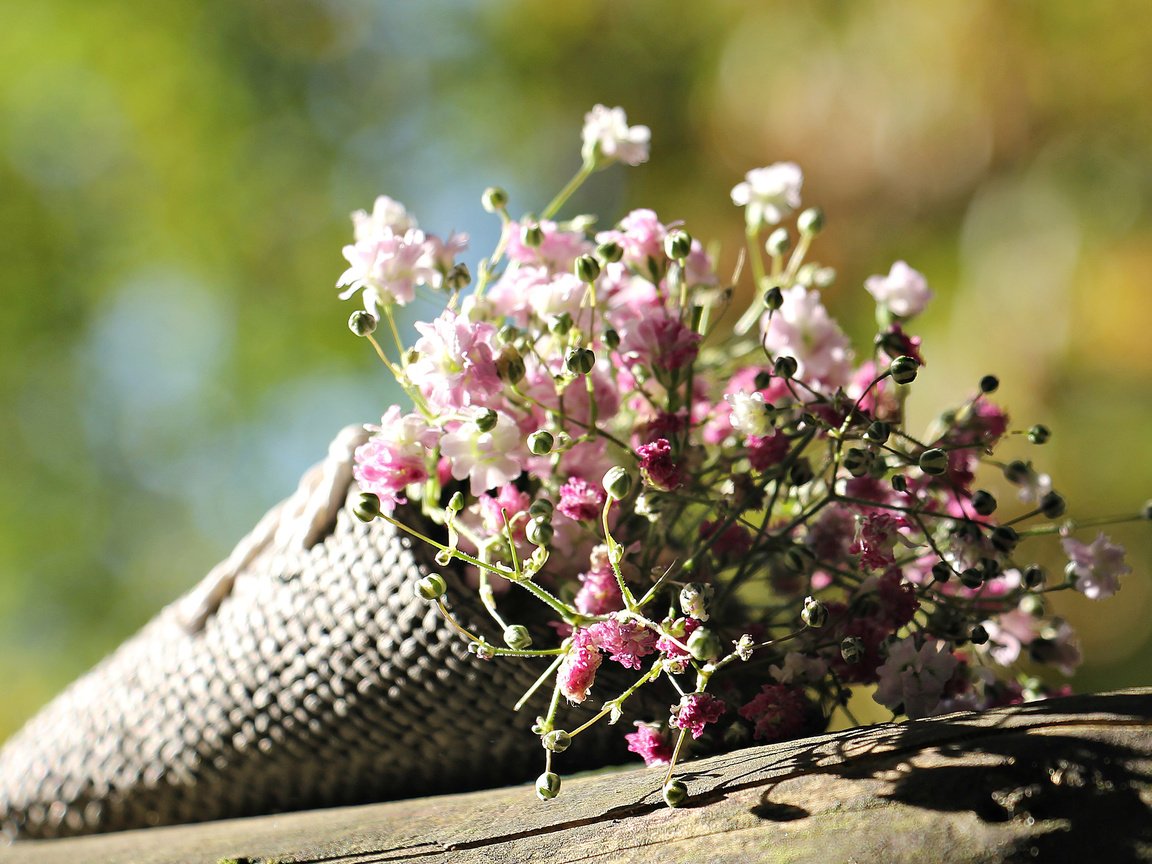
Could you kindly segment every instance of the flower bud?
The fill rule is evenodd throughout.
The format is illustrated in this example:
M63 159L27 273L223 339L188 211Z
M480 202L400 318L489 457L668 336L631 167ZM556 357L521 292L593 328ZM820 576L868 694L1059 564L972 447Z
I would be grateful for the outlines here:
M615 499L620 500L626 498L632 487L632 478L624 468L619 466L614 466L607 471L603 478L602 485L608 495Z
M462 492L456 491L451 497L447 506L447 510L454 513L457 513L464 509L465 500Z
M489 187L483 191L481 202L484 210L490 213L495 213L503 210L508 205L508 194L503 188L497 187Z
M571 736L566 730L554 730L549 732L542 737L542 744L545 749L555 753L563 752L568 749L571 743Z
M476 425L480 432L488 432L493 430L498 424L498 416L496 411L492 409L482 409L477 415L475 421Z
M574 374L581 375L588 374L594 368L596 360L595 354L591 349L575 347L568 350L565 360L565 364L567 369Z
M549 319L548 324L549 331L554 335L561 337L566 336L571 330L573 323L570 313L563 312Z
M621 245L613 241L607 241L597 246L595 253L598 258L605 263L615 263L621 260L623 256L623 249Z
M812 235L818 234L824 227L825 217L822 209L815 207L805 209L799 215L797 221L797 226L800 231L805 234Z
M1066 504L1065 500L1061 495L1054 491L1050 491L1044 494L1040 500L1039 504L1041 511L1046 518L1053 519L1058 518L1064 514L1066 510Z
M1030 442L1037 445L1041 445L1050 440L1051 434L1049 428L1041 424L1036 424L1029 429L1027 434Z
M694 659L703 662L713 660L719 657L723 650L723 646L719 637L711 628L701 627L691 633L686 643L690 653Z
M782 290L777 286L773 286L765 291L763 298L763 302L766 308L771 311L775 311L780 309L783 303Z
M361 493L359 501L354 510L354 515L363 522L370 522L376 518L381 512L380 499L375 493Z
M545 521L550 521L554 511L554 506L551 500L544 498L538 498L532 502L528 510L529 516L534 519Z
M873 460L872 452L864 449L854 447L848 449L845 453L843 461L844 468L854 477L862 477L868 474Z
M540 429L530 434L527 439L528 450L536 456L544 456L551 452L555 442L554 436L546 430Z
M783 554L783 562L785 567L794 573L802 574L810 571L814 560L814 554L808 546L800 544L789 545Z
M500 351L495 361L497 373L501 380L513 385L522 380L525 374L525 365L522 355L513 345L505 345Z
M679 806L686 800L688 793L686 785L677 778L666 783L663 788L663 798L668 807L674 808Z
M842 640L840 647L841 655L844 661L850 665L854 665L860 661L864 651L864 645L863 641L860 637L850 636Z
M1015 548L1019 541L1019 535L1017 531L1009 526L1000 526L991 531L990 540L993 548L1004 554L1010 554Z
M1031 588L1037 588L1042 586L1046 581L1046 572L1044 568L1038 565L1030 565L1025 570L1023 574L1023 580L1026 587Z
M972 589L979 588L984 582L984 575L978 568L966 568L960 574L961 583L966 587Z
M979 388L982 393L988 394L996 391L999 386L999 381L997 377L993 375L986 375L981 378L979 384Z
M871 423L865 433L865 438L872 443L881 444L885 443L890 436L890 425L884 421L877 420Z
M898 384L907 385L913 382L916 378L918 373L919 363L913 358L906 355L901 355L893 360L889 367L889 371L894 381Z
M920 456L918 462L919 467L924 473L936 476L944 474L948 468L948 455L944 450L937 448L931 448L924 451Z
M504 324L498 331L496 337L498 343L502 345L513 344L523 335L523 331L511 324Z
M774 363L774 374L785 379L791 379L796 373L798 369L798 363L796 359L790 356L784 355L777 358Z
M791 485L798 486L804 485L812 481L814 477L814 473L810 463L807 457L801 457L794 462L789 471L788 478Z
M430 601L434 601L443 597L447 589L446 583L442 576L436 573L432 573L420 579L417 583L417 593L423 599Z
M906 475L898 474L892 477L891 484L894 491L902 494L907 492L908 488Z
M822 628L827 623L828 615L828 611L824 603L810 596L805 599L803 608L800 615L802 622L811 628L816 629Z
M973 645L981 645L987 643L989 640L989 633L983 625L978 625L972 629L969 638Z
M471 274L469 269L465 263L460 262L453 265L444 277L444 283L447 288L453 291L460 291L467 287L471 281Z
M1009 482L1017 485L1027 482L1033 474L1030 464L1019 460L1014 460L1002 469L1005 477Z
M575 274L582 282L590 284L594 282L600 275L600 265L596 258L591 255L585 254L577 257L574 264L574 270Z
M674 230L666 235L664 242L664 249L665 253L669 259L682 262L691 252L692 240L691 236L682 230Z
M617 349L620 343L620 335L614 328L609 328L604 331L603 340L605 347L607 347L609 351L613 351Z
M531 647L533 643L532 637L526 627L522 625L511 625L506 627L502 635L505 644L510 648L517 650L525 650Z
M953 574L953 568L946 562L941 560L932 565L931 572L933 579L937 582L947 582Z
M556 797L560 791L561 783L561 779L558 774L549 771L544 773L538 777L535 786L537 797L543 800L550 800Z
M786 228L780 227L770 233L765 242L765 249L771 255L776 256L780 256L786 253L791 247L791 239L789 233Z
M540 246L543 240L543 232L541 228L538 224L531 224L523 226L521 236L522 243L529 248L535 248Z
M708 604L713 594L712 586L697 582L692 582L685 585L681 590L679 596L680 606L684 615L703 621L707 621L709 617Z
M378 323L377 318L370 313L364 310L358 310L352 313L348 320L348 328L357 336L364 337L373 333L377 327Z
M997 502L994 496L986 490L979 490L971 497L971 503L973 508L978 515L985 516L991 515L997 509Z
M527 524L525 531L525 535L529 542L536 546L541 547L546 546L552 541L555 532L553 527L550 522L540 519L531 519Z

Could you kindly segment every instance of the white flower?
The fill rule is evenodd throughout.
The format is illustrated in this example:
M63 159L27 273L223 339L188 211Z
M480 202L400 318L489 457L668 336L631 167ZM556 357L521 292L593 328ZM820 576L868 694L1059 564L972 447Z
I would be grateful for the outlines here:
M1060 541L1070 560L1066 568L1067 575L1073 582L1073 587L1090 599L1099 599L1111 596L1119 590L1119 578L1132 570L1125 562L1125 551L1123 547L1113 543L1102 531L1090 545L1067 536Z
M826 661L817 657L810 657L798 652L788 652L785 656L783 666L769 665L769 672L780 684L811 683L819 681L827 673L828 665Z
M878 670L878 684L873 697L875 701L894 711L902 705L906 715L912 719L929 716L937 707L946 684L952 676L959 662L946 643L928 637L918 650L914 638L908 637L890 645L887 659Z
M471 494L478 496L488 490L513 481L522 471L522 457L520 451L521 435L513 419L502 412L496 412L497 424L489 431L481 431L477 421L487 409L473 408L462 412L468 419L444 435L441 441L441 453L450 460L452 476L458 480L469 478Z
M803 181L802 171L796 163L782 162L747 172L744 182L738 184L730 191L733 204L746 207L746 223L754 228L777 224L801 205L800 193Z
M354 225L354 235L356 242L379 240L387 234L401 234L419 227L415 219L408 212L403 204L385 195L380 195L375 201L371 215L363 210L357 210L351 214Z
M583 144L581 153L585 163L600 166L619 161L635 166L647 161L649 152L650 130L647 126L639 125L628 127L625 111L621 107L609 108L598 104L586 115L582 133Z
M828 392L847 386L850 380L852 355L849 340L821 303L819 292L795 285L783 291L781 308L772 313L766 313L762 319L764 328L763 346L775 355L791 355L798 363L797 377L823 385Z
M894 315L907 318L920 314L934 294L928 287L925 277L903 261L897 261L891 267L888 276L874 275L865 280L865 288L873 296L877 303L883 306Z
M766 436L772 431L774 413L766 402L762 393L758 392L751 394L738 392L724 395L724 399L731 407L730 422L733 428L749 436Z

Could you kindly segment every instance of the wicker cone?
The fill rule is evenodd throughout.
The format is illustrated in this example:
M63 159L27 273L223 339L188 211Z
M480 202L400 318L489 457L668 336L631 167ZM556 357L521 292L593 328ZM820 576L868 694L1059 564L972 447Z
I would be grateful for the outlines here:
M267 548L251 560L214 613L192 634L181 617L179 600L46 707L0 751L0 826L9 837L53 837L462 791L530 780L542 770L543 752L529 728L551 694L547 686L518 714L511 707L546 668L547 659L482 661L468 654L464 642L432 605L415 595L414 584L432 563L432 551L381 520L365 525L351 513L352 491L329 535L308 549ZM622 728L599 724L580 736L556 764L566 771L623 761ZM452 568L435 568L447 579L453 612L466 626L492 633L491 622ZM605 699L616 693L605 683L596 688Z

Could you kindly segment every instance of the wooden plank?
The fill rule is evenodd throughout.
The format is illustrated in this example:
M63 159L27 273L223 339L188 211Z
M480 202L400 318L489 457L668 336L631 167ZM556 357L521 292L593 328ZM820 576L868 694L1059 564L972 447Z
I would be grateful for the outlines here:
M889 724L736 752L687 764L680 773L693 795L686 806L670 811L660 799L661 770L640 768L567 780L559 798L540 803L528 787L17 845L0 852L0 864L76 864L99 861L154 863L237 860L353 864L405 862L468 864L548 862L692 862L991 861L1152 861L1152 689L1071 698L903 724Z

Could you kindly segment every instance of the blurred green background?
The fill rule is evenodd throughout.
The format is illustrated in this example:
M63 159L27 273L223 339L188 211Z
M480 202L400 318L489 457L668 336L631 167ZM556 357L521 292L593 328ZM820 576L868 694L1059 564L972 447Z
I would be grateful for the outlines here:
M727 193L747 169L789 158L806 169L805 202L823 204L830 222L815 255L841 272L827 302L860 340L868 337L872 307L861 281L901 257L928 275L938 298L920 323L929 364L913 396L920 422L970 392L981 374L996 372L1018 427L1042 421L1056 430L1053 442L1035 454L1080 515L1135 511L1152 492L1152 120L1146 89L1152 77L1152 22L1141 2L832 2L449 0L207 0L146 4L124 0L43 0L6 7L0 66L0 738L208 570L296 480L343 424L374 420L391 399L385 378L362 343L349 336L335 290L350 213L384 191L408 204L429 231L473 234L472 263L495 239L495 223L477 204L485 185L504 184L515 212L538 208L577 166L581 117L594 103L619 104L654 133L650 164L598 174L570 210L596 209L609 221L641 205L723 244L725 268L733 265L742 222ZM1088 661L1075 684L1083 689L1152 683L1152 530L1140 522L1116 529L1135 569L1118 598L1095 605L1060 597L1081 632Z

